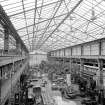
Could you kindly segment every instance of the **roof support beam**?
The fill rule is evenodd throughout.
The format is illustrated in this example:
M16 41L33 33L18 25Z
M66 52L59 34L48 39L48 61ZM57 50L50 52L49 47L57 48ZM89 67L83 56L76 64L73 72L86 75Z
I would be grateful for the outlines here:
M24 15L26 28L27 33L28 37L28 39L29 39L29 35L27 25L26 13L25 12L24 1L22 0L22 3ZM28 40L28 42L31 50L31 48L30 41Z
M90 20L82 16L81 15L74 12L74 14L75 14L84 19L90 22L91 24L91 22L99 27L101 27L103 29L105 29L105 28L99 25L93 21L93 22Z
M80 5L83 0L80 0L74 7L65 17L57 26L53 31L41 44L38 49L49 39L56 30L60 27L63 22L64 24L64 22L70 15L71 14L73 13L76 8Z
M54 11L56 7L57 7L56 11L54 13L52 17L48 23L48 26L47 24L46 28L42 34L42 35L39 40L37 44L38 45L42 40L48 28L55 16L61 5L63 1L64 0L60 0L60 2L58 6L58 8L56 3L56 6L54 7Z
M50 46L41 47L40 49L45 50L47 50L47 53L50 49L50 51L53 50L57 49L61 48L59 49L67 47L67 44L65 47L65 44L62 44L62 48L60 44L59 46L57 45L52 46L48 47Z
M41 8L47 6L54 4L58 2L61 2L59 1L55 2L52 3L46 4L42 6L37 7L37 8ZM16 15L18 15L23 13L25 12L20 12L9 16L10 18ZM34 10L36 8L33 8L31 9L24 11L27 12Z
M87 35L95 39L96 41L97 38L87 33L85 33L79 29L74 27L71 27L81 32L82 33ZM71 26L65 23L64 24L70 27Z
M65 44L64 41L60 40L62 39L57 39L57 40L47 45L49 46L46 47L50 47L56 44L57 42L58 44L58 40L60 44L61 43ZM59 37L62 38L64 37ZM55 37L54 39L56 39ZM66 38L66 40L67 40L67 39ZM69 42L70 42L70 41L69 40ZM73 43L73 42L72 41L72 43ZM45 46L46 46L46 45L45 44Z
M45 29L46 28L44 28L34 31L34 33L37 32L39 32ZM20 37L22 38L28 35L29 34L25 34ZM49 26L49 28L54 26L56 25L51 25L53 26ZM28 33L31 34L33 34L33 32Z
M37 0L35 0L35 4L34 17L34 22L33 29L33 33L32 46L32 50L36 49L34 48L35 46L36 37L35 32L35 27L37 29L35 21L36 17L37 5Z
M35 24L37 25L43 22L45 22L52 19L52 18L48 18L48 19L41 21ZM54 17L53 19L56 18L67 15L67 13L63 14L62 14ZM26 28L27 27L23 27L19 29L16 30L18 31ZM34 25L33 23L32 25L26 26L29 27L30 27Z
M67 35L69 35L74 38L81 41L81 42L85 42L85 41L81 39L69 34L70 33L66 33L65 31L59 29L59 31L60 31L66 34Z
M61 36L57 34L54 35L58 35L57 36L64 39L68 41L69 42L74 43L76 42L73 42L73 41ZM25 41L29 39L24 39L26 40L22 40ZM33 37L30 37L31 40ZM41 34L40 33L40 35L41 35ZM55 39L55 38L54 37L54 39ZM60 40L59 39L59 41L60 41Z

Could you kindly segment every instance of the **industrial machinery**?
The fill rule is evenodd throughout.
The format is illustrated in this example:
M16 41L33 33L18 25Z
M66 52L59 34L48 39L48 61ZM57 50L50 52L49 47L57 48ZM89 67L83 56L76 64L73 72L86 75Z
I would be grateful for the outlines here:
M33 91L34 95L35 105L43 105L43 101L41 93L41 87L33 87Z

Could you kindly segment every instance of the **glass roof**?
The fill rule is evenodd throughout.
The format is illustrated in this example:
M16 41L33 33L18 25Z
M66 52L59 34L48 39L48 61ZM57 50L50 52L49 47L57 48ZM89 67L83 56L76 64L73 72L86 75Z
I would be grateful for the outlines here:
M105 37L105 1L103 0L0 0L0 3L3 7L17 31L19 35L29 50L30 51L37 50L48 51L66 47L86 42Z

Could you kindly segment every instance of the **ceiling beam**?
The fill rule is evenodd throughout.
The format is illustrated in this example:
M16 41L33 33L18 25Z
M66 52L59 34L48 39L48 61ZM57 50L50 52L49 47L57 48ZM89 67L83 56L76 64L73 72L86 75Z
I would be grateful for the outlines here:
M99 25L90 19L90 20L86 18L83 16L82 16L79 14L75 12L73 13L84 19L91 23L92 23L97 26L103 28L101 29L105 29L105 28Z
M56 11L53 13L53 17L51 14L52 20L51 18L49 22L48 22L46 27L43 33L42 34L42 35L39 40L37 44L41 42L49 26L54 18L60 7L63 1L64 0L60 0L60 2L58 6L57 5L56 3L56 6L54 8L53 12L55 9L56 9ZM58 7L56 8L58 9L55 8Z
M29 39L29 36L27 24L26 14L25 11L24 0L22 0L22 4L24 15L26 28L26 31L28 35L28 39ZM28 40L28 44L29 44L31 50L31 48L30 41Z
M59 17L67 15L67 13L65 13L54 17L53 20L55 18L59 18ZM52 19L53 18L48 18L48 19L41 21L37 23L36 24L36 25L41 23ZM17 31L27 28L25 27L21 27L23 28L17 29ZM26 26L29 27L33 26L34 24L30 25Z
M46 4L42 6L37 7L37 8L41 8L47 6L54 4L58 3L56 2L61 2L59 1L55 2L47 4ZM10 18L17 15L24 13L23 11L12 15L9 15ZM34 10L36 8L33 8L31 9L24 11L27 12Z
M32 50L36 49L34 48L35 46L36 38L35 29L37 29L35 19L36 21L36 17L37 7L37 0L35 0L35 4L34 17L34 22L33 29L33 33L32 46Z
M80 31L81 33L86 34L86 35L91 37L95 39L96 41L97 38L93 36L88 33L86 33L79 29L74 27L71 28L75 28L73 29ZM64 24L70 27L71 26L65 23L62 24Z
M64 24L64 22L74 11L82 2L84 0L80 0L72 9L69 13L68 11L68 13L64 18L57 26L53 31L41 44L38 49L49 39L52 35L62 24L63 22Z
M46 28L41 28L43 29L40 29L36 31L34 31L34 32L38 32L45 29ZM20 37L22 38L28 35L28 34L25 34ZM56 25L51 25L53 26L49 26L49 28L54 26ZM29 34L33 34L33 32L30 32Z

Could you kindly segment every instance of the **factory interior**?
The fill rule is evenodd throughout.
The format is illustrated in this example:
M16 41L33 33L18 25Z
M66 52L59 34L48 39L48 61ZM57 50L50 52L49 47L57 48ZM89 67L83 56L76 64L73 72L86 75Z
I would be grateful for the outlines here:
M0 0L0 105L105 105L105 0Z

